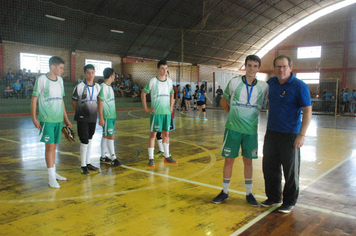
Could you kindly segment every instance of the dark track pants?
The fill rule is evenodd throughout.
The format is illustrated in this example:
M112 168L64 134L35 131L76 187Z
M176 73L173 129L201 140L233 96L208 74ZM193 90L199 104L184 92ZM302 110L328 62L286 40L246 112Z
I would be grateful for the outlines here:
M267 198L275 202L281 201L282 193L282 187L281 183L282 179L282 167L285 180L285 185L283 191L283 204L288 205L295 205L297 201L299 193L300 156L300 149L294 148L294 142L298 134L281 133L267 130L264 141L263 152L263 170L265 182L265 190Z

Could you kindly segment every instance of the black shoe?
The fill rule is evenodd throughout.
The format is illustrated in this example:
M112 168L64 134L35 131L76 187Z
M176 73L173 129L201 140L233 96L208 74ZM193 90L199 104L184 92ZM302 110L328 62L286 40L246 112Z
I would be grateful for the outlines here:
M107 162L111 163L112 160L106 156L104 157L100 157L100 162L107 163Z
M261 203L262 206L265 207L270 207L281 204L281 201L277 202L272 201L268 199L262 202Z
M114 166L122 166L122 163L116 158L117 159L112 160L111 164Z
M87 175L89 175L89 172L87 167L81 167L81 170L82 174Z
M100 169L99 168L94 166L91 164L87 164L87 169L93 171L100 171Z
M276 211L287 214L291 212L293 210L294 206L295 205L285 205L281 204L283 205L276 209L278 210Z
M229 196L223 192L223 189L220 194L216 197L213 199L213 203L214 203L218 204L227 199L228 199Z
M251 192L249 195L246 195L246 201L252 206L257 206L259 205L257 200L255 198Z

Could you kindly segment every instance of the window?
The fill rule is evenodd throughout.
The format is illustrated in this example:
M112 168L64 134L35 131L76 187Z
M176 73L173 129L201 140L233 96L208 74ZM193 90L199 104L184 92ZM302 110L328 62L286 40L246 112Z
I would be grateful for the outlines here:
M296 73L296 77L299 79L303 80L306 84L319 84L320 74L321 73Z
M316 46L314 47L299 47L297 53L297 57L298 59L311 58L320 58L321 56L321 46Z
M21 69L26 68L27 70L31 70L32 73L37 73L39 69L42 72L40 73L45 73L49 72L49 59L52 57L48 55L31 54L27 53L20 53L20 65Z
M112 68L112 62L108 61L103 61L92 59L85 59L85 64L92 64L95 68L95 75L103 77L103 70L108 67Z

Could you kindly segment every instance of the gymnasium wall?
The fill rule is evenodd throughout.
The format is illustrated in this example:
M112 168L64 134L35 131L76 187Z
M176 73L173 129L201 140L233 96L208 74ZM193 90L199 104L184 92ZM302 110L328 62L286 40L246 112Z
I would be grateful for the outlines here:
M271 76L274 76L273 65L274 58L278 55L284 54L289 56L293 61L293 72L320 72L320 81L330 78L339 78L343 87L347 87L350 89L356 88L356 66L355 62L356 56L356 18L352 17L356 14L356 6L352 6L337 11L323 17L304 27L284 40L275 48L265 55L262 59L262 63L261 72L267 73ZM321 58L305 59L297 59L297 47L322 46ZM310 85L310 91L319 92L319 86L315 85Z

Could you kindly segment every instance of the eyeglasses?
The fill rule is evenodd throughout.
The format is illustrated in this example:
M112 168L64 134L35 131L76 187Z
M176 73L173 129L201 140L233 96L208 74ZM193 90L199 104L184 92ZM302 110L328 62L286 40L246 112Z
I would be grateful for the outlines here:
M279 70L282 69L284 70L290 67L285 65L283 66L276 66L274 67Z

